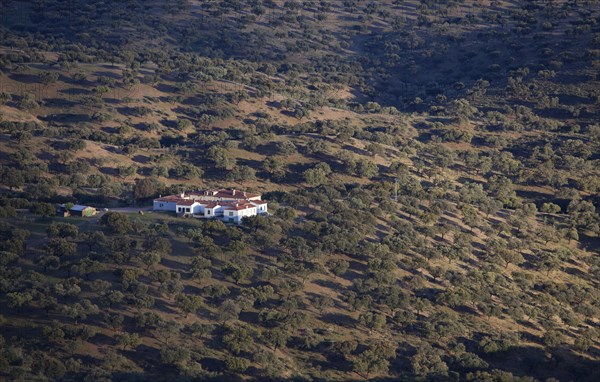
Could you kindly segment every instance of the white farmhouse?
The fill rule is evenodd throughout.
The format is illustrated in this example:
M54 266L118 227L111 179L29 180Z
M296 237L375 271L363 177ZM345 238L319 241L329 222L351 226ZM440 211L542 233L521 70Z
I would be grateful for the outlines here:
M239 224L244 217L268 214L267 202L261 200L261 195L249 193L233 189L232 190L216 189L218 190L208 190L197 192L183 193L179 195L160 197L154 200L153 209L157 211L171 211L183 216L192 216L198 218L218 218L224 221Z
M153 210L158 211L176 211L177 201L181 199L177 196L168 196L166 197L158 197L160 198L154 200L153 206Z
M176 203L176 212L179 214L197 214L201 212L201 209L202 205L198 202L193 200L181 199L183 200L178 200Z

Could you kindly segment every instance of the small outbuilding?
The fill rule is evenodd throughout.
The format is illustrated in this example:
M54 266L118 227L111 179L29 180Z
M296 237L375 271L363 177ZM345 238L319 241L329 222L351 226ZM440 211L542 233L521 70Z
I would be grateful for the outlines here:
M69 211L72 216L92 217L92 216L96 215L97 212L95 208L89 206L81 205L74 205Z
M68 208L63 204L61 205L59 205L56 209L56 215L60 217L68 217L70 216L70 212Z

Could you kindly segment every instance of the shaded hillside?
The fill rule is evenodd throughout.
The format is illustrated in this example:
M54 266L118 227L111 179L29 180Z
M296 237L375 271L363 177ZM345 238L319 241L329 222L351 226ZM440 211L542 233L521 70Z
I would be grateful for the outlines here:
M0 378L11 380L107 381L112 380L340 380L595 381L600 367L599 317L600 147L598 63L600 44L597 1L492 1L428 0L380 1L40 1L2 1L0 11ZM102 208L146 206L157 196L211 187L228 187L262 193L272 216L247 218L240 227L152 212L141 214L106 212ZM102 212L95 218L55 217L56 203L92 204Z

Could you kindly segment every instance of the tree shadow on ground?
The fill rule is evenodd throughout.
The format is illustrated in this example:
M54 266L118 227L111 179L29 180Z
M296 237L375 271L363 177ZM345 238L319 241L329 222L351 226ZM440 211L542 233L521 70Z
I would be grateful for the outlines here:
M482 355L482 358L494 368L498 368L510 372L516 376L523 376L530 375L540 380L544 380L548 378L555 378L562 381L575 380L585 382L594 382L598 380L600 367L600 362L592 360L582 357L571 350L566 348L555 348L548 351L541 348L530 346L513 347L505 352L500 352L487 355Z
M345 314L337 313L327 313L322 315L321 315L320 319L324 322L330 324L342 326L346 327L351 328L355 325L355 320L350 316Z

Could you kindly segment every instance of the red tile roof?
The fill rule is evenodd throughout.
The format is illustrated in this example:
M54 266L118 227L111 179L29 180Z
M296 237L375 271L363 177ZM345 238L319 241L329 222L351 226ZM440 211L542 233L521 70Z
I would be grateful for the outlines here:
M256 208L256 206L250 203L224 203L224 209L227 210L238 210L236 211L245 210L251 208Z
M173 196L167 196L156 199L155 200L155 201L162 202L177 202L181 200L185 200L180 197L175 195L171 195Z
M187 206L191 206L196 203L198 203L194 200L189 200L181 199L177 201L177 205Z
M261 194L252 194L247 192L236 190L231 190L220 189L216 190L211 190L191 192L186 195L174 195L162 197L154 200L157 202L174 202L178 205L187 206L191 206L195 203L203 205L207 208L214 208L221 205L227 209L239 210L243 210L256 207L256 205L264 205L268 203L260 200L247 200L253 198L260 198ZM226 201L207 200L203 198L208 196L215 198L225 199Z
M255 194L243 191L232 189L216 189L214 190L209 190L190 192L189 195L191 196L200 198L204 196L210 196L220 198L232 199L236 199L241 200L249 198L253 198L261 196L260 194Z

